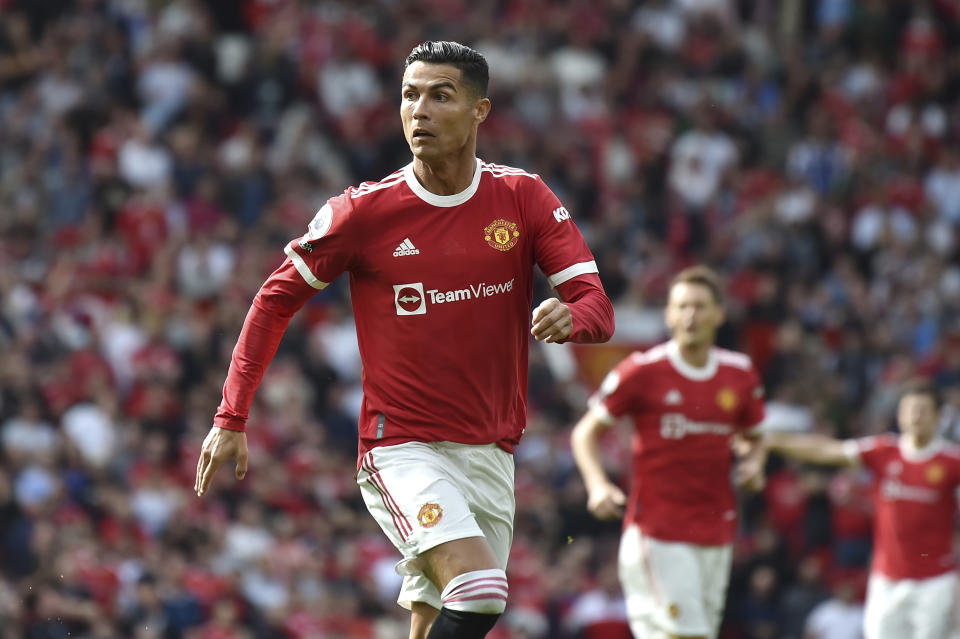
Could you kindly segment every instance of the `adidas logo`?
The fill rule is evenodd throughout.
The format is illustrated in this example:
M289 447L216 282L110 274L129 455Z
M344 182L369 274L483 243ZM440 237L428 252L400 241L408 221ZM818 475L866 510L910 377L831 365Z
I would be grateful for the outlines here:
M417 255L421 253L412 243L409 238L405 238L401 244L397 247L393 253L394 257L413 255Z

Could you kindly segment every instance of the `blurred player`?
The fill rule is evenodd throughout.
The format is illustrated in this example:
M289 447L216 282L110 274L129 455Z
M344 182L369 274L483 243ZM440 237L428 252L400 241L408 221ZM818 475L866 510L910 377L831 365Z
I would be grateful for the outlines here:
M643 639L671 637L716 637L729 578L736 514L731 476L732 458L731 446L739 433L744 455L759 454L753 432L764 416L763 392L748 356L714 347L716 331L724 319L717 276L706 267L694 267L680 272L671 284L665 317L673 339L645 352L634 352L607 375L590 408L571 433L573 452L588 491L588 509L599 518L619 518L626 503L625 524L619 552L619 569L633 635ZM629 499L608 479L597 447L602 434L621 416L630 415L634 422L632 483Z
M238 478L247 470L245 422L256 389L292 315L315 293L345 271L349 272L351 296L364 370L357 480L368 509L403 556L397 570L405 576L398 602L412 610L410 637L471 639L485 636L504 609L509 591L505 571L513 533L514 499L512 452L525 429L529 340L594 342L607 340L613 330L613 311L599 280L595 260L565 208L537 175L476 159L477 129L489 113L487 62L480 54L455 42L425 42L407 57L400 93L403 130L414 157L412 163L378 182L363 184L327 201L310 223L306 234L286 245L287 260L267 280L253 302L236 347L213 428L205 440L197 470L196 491L203 496L219 464L236 457ZM531 313L535 263L565 301L546 299Z
M948 635L957 587L956 558L952 542L957 512L957 490L960 485L960 448L936 437L940 397L933 386L924 382L914 382L906 387L898 404L897 421L901 435L890 434L844 441L818 435L770 434L765 438L765 449L797 460L826 465L865 467L873 472L875 509L874 548L864 622L866 639L945 639ZM756 456L749 464L760 463ZM742 471L752 475L753 469Z

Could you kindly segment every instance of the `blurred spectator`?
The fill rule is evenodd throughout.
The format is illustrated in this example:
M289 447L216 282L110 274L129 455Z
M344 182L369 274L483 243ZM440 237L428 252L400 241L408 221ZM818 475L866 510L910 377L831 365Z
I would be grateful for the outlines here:
M804 639L858 639L862 638L863 618L863 603L857 600L857 585L848 581L842 581L834 587L833 596L815 607L808 618L805 630Z
M346 281L334 283L308 304L291 326L250 417L251 470L243 485L218 484L209 503L191 499L194 457L215 409L232 347L257 284L284 259L282 250L327 199L349 184L380 178L410 157L394 126L398 57L424 38L460 39L488 53L494 81L481 154L486 160L530 167L560 195L590 243L620 320L614 342L602 348L532 351L529 428L517 456L517 537L509 574L516 602L497 629L500 639L572 637L618 609L615 592L606 586L617 530L588 519L566 445L566 429L608 362L661 339L664 283L690 261L705 261L726 276L729 310L722 345L750 352L767 385L769 428L857 436L887 430L898 383L921 371L947 392L941 433L960 441L960 253L960 49L955 2L652 0L636 3L435 1L427 13L402 2L341 3L199 0L165 2L0 0L0 637L172 639L401 636L407 632L396 606L393 551L374 541L353 484L360 371ZM798 637L837 570L859 570L869 553L869 513L860 507L870 478L850 473L828 476L774 463L763 495L747 500L723 636ZM810 618L809 632L858 630L856 606L842 588ZM604 444L620 457L629 446L622 432Z
M823 577L822 568L823 561L818 557L811 555L806 557L798 564L796 581L786 588L781 599L779 615L781 620L781 639L805 639L805 628L807 619L812 611L822 602L829 598L829 594L822 581Z
M565 627L574 635L586 639L596 638L613 639L630 639L631 635L627 617L626 605L620 592L616 563L611 561L598 574L599 583L594 588L579 595L573 603L564 620Z

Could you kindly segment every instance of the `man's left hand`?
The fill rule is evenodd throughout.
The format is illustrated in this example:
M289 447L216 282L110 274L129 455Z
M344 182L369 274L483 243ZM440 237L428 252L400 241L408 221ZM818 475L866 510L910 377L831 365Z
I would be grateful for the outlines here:
M533 311L531 333L536 340L551 343L559 342L567 338L572 331L573 326L572 315L568 306L556 298L547 298Z

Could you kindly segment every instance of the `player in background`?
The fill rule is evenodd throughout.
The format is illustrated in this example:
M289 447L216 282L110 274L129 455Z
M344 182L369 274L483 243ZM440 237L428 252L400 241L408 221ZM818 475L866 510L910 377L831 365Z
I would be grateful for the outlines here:
M821 435L770 433L764 439L764 449L797 460L821 465L864 467L874 474L873 498L875 503L874 547L864 620L865 639L944 639L949 636L952 610L957 590L956 555L953 542L957 512L957 491L960 486L960 448L937 437L940 400L936 389L926 381L915 381L906 386L897 405L897 423L901 434L888 434L851 440L840 440ZM759 455L744 463L752 467L740 469L744 474L754 474L764 459Z
M400 92L400 116L413 161L381 181L350 188L321 207L304 235L285 246L286 260L264 283L249 311L236 346L213 427L204 442L197 470L196 491L202 497L219 465L236 458L236 476L241 479L247 468L246 421L255 391L292 315L316 292L347 270L363 368L357 479L365 504L403 558L396 570L405 576L398 602L411 610L411 639L470 639L484 637L504 610L508 593L506 566L513 534L514 490L513 450L525 429L529 336L545 342L603 342L613 333L613 308L600 283L594 258L566 209L540 178L519 169L486 163L476 157L478 127L490 111L487 62L477 51L453 42L424 42L407 57ZM561 297L544 300L532 313L534 264L540 267Z
M716 637L729 578L736 513L731 474L735 438L744 455L755 456L760 449L754 434L764 415L763 390L748 356L715 347L715 335L724 320L718 277L706 267L698 266L680 272L671 283L664 317L673 339L644 352L633 352L607 375L587 412L572 431L572 449L588 493L588 509L599 518L621 517L626 506L618 563L632 634L641 639ZM632 476L629 498L610 480L604 469L598 445L602 435L618 418L629 415L634 422Z

